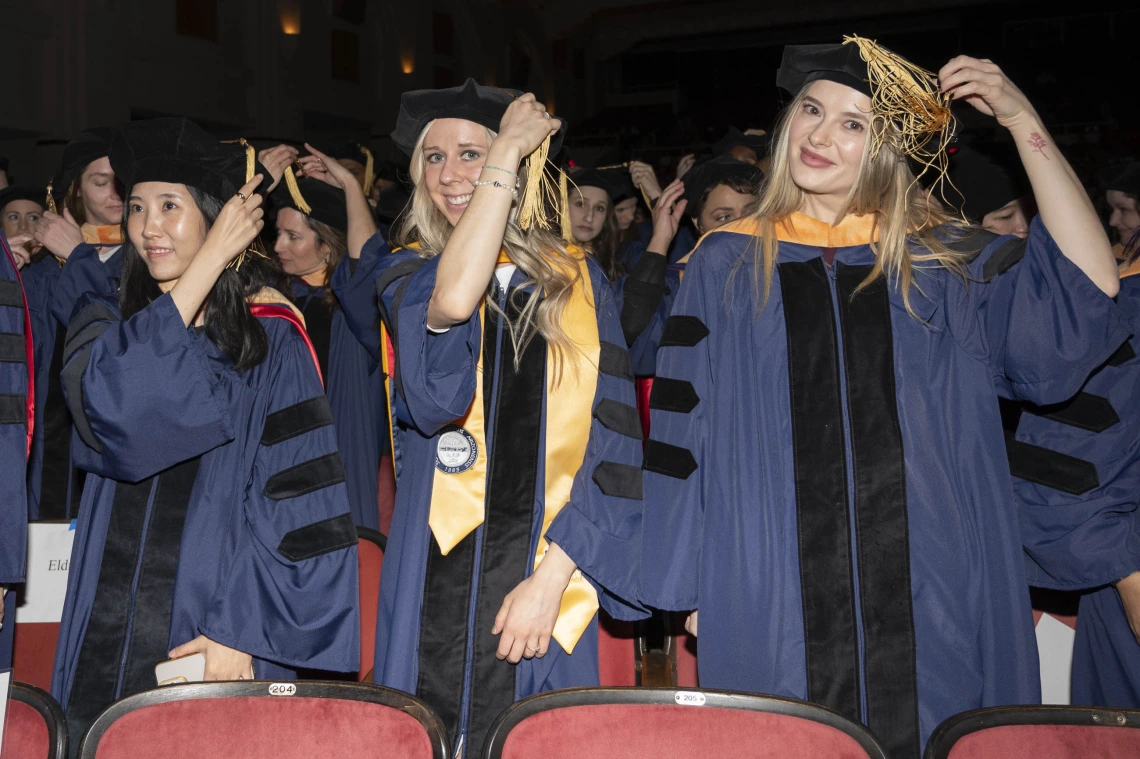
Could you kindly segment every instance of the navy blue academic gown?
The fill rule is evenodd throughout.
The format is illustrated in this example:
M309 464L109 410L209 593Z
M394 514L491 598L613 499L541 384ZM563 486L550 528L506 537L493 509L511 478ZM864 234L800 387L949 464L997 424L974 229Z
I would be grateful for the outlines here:
M25 477L29 448L28 427L34 421L29 416L30 368L28 364L31 338L21 278L5 237L0 234L0 585L23 582L24 577L27 528ZM5 622L0 634L0 669L9 666L15 613L15 595L10 593L5 600Z
M381 582L377 626L374 682L424 697L443 718L454 746L462 739L466 756L479 756L491 720L514 700L545 690L598 684L597 615L569 655L552 639L547 655L512 665L494 658L499 639L490 630L505 595L530 574L544 514L546 345L537 335L514 372L514 349L501 321L488 309L486 331L476 316L440 335L429 334L426 327L427 304L434 287L438 258L426 261L407 251L398 251L380 261L382 299L396 347L397 425L403 432L403 464ZM633 379L608 281L600 268L591 261L590 274L602 351L594 406L622 412L624 434L607 428L595 416L584 461L575 478L570 498L545 535L562 547L599 591L601 605L613 618L631 620L646 614L630 600L636 592L636 556L640 501L641 432L636 420ZM488 457L486 520L443 558L429 529L428 522L440 432L466 412L475 394L475 369L480 352L495 359L484 371ZM601 489L598 468L607 461L609 469L630 472L622 490ZM525 279L517 270L510 286L512 293ZM495 433L501 426L511 431L500 442Z
M310 286L299 278L291 278L288 297L304 315L307 329L318 356L335 425L340 450L344 463L349 500L355 524L375 530L379 528L378 471L384 436L378 427L383 411L376 406L383 403L383 374L378 363L347 326L343 310L325 300L330 288Z
M643 222L637 225L638 239L621 244L618 251L618 260L626 266L627 270L632 271L646 249L652 236L653 227L651 222ZM670 245L667 254L668 262L674 263L691 251L697 242L693 229L686 223L682 224Z
M69 329L62 382L77 430L71 446L78 465L89 472L81 503L51 689L63 707L76 737L112 701L155 685L153 665L167 658L167 650L202 635L254 657L257 678L288 678L295 667L351 672L358 668L359 622L356 541L331 414L300 322L256 312L270 342L264 362L240 374L203 332L186 328L171 298L166 294L126 321L120 319L115 301L104 298L82 303ZM295 319L287 305L267 307Z
M60 382L66 328L78 299L89 292L114 296L117 291L121 265L121 253L117 251L104 262L99 260L99 248L84 242L77 247L63 265L51 254L26 268L25 283L33 329L36 373L36 424L27 476L27 501L29 520L72 519L76 513L82 486L82 474L73 467L70 454L71 416L64 399Z
M1119 596L1110 584L1140 569L1140 357L1140 276L1123 277L1117 303L1127 319L1133 337L1087 380L1077 395L1062 404L1043 407L1023 406L1009 448L1015 495L1020 509L1030 584L1062 590L1092 589L1081 597L1072 670L1072 703L1140 709L1140 646L1127 621Z
M700 685L795 697L821 703L869 725L893 757L918 757L935 726L954 713L987 706L1040 702L1037 652L995 382L1005 396L1045 403L1065 400L1119 347L1129 332L1113 302L1062 254L1038 219L1027 242L994 237L970 265L970 284L941 268L918 269L911 302L918 319L903 308L901 294L880 280L855 294L875 260L869 244L831 248L826 223L796 223L804 232L779 244L778 264L767 303L758 302L750 263L732 270L753 243L754 220L744 219L708 234L692 258L660 343L647 451L642 583L645 603L673 610L699 609Z

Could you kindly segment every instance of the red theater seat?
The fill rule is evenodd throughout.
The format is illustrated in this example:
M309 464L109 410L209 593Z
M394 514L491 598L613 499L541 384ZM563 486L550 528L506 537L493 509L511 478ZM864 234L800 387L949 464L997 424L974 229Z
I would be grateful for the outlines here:
M361 682L373 668L380 578L386 544L386 535L368 528L357 526L359 571L360 617L361 630L360 639L360 668L356 679Z
M307 681L275 683L256 681L175 685L140 693L113 704L97 718L80 743L79 756L83 759L136 759L147 756L161 756L165 759L279 759L283 757L352 757L381 756L394 759L446 759L447 738L438 716L427 705L406 693L367 684Z
M33 686L13 681L7 704L6 724L0 754L5 759L66 759L68 748L68 735L64 715L55 700L46 692Z
M1140 711L1093 707L1051 706L1017 706L974 710L947 719L933 732L925 753L925 759L1085 759L1092 756L1101 759L1134 759L1140 756Z
M44 690L50 690L56 647L60 624L56 623L24 623L15 625L13 649L13 676L16 680L33 685Z
M603 610L599 610L599 629L598 644L599 666L599 683L604 687L636 686L636 627L635 623L614 620Z
M695 757L738 757L784 759L886 759L886 755L867 729L825 708L799 701L728 692L643 688L626 689L588 688L543 693L515 703L495 720L482 759L606 759L691 759Z

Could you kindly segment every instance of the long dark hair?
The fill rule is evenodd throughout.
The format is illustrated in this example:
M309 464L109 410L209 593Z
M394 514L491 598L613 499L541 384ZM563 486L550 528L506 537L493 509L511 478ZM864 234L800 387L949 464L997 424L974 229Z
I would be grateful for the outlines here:
M601 265L608 278L612 283L627 273L626 268L618 258L618 253L621 246L621 240L613 204L609 206L601 232L587 246Z
M262 326L249 310L247 299L263 288L276 286L280 280L280 275L271 261L260 256L247 254L239 269L228 268L223 271L212 288L205 304L205 331L210 340L235 362L235 370L244 371L263 362L268 354L268 339ZM124 235L120 297L120 308L124 319L130 318L162 295L159 285L151 276L145 262L129 238ZM208 228L213 225L223 206L221 201L188 185L187 190L205 218ZM124 203L123 228L127 227L130 203Z

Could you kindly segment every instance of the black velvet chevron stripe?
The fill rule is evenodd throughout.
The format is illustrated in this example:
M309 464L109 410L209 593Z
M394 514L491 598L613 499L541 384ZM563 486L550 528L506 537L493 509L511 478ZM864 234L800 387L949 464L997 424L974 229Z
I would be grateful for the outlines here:
M597 465L593 473L593 479L604 495L640 501L643 497L642 482L642 471L639 467L621 464L613 462L603 461Z
M594 409L594 418L611 431L640 441L644 438L639 414L636 408L611 399L602 399Z
M90 355L93 347L90 342L78 349L70 362L65 365L60 376L61 386L67 389L65 397L76 431L83 443L99 453L103 453L103 445L95 436L85 411L83 398L82 379L90 359Z
M677 346L682 347L694 347L709 335L709 330L699 318L695 316L678 315L668 317L659 343L659 347Z
M19 424L25 424L27 420L26 395L21 394L0 394L0 425Z
M72 355L84 345L95 339L112 322L117 321L118 317L112 309L103 303L92 303L85 307L73 318L66 331L66 341L64 347L64 363L70 361ZM99 327L96 331L87 329L97 323Z
M685 380L680 380L657 376L654 380L650 398L650 409L661 410L679 413L689 413L698 405L700 398L692 384Z
M1102 432L1119 423L1120 418L1108 398L1090 393L1081 392L1065 403L1042 407L1027 407L1028 412L1070 426L1096 433Z
M1095 465L1091 462L1070 456L1042 447L1007 438L1007 452L1011 473L1016 477L1074 495L1081 495L1099 486L1099 478Z
M357 543L357 534L351 513L346 513L339 516L323 520L288 532L282 539L277 550L279 554L290 561L297 562L349 547Z
M622 347L608 342L602 341L600 345L599 369L601 373L633 381L634 377L632 362L626 349Z
M260 443L264 446L272 446L316 429L333 424L333 417L326 396L322 395L298 403L270 414L266 419Z
M0 306L6 306L24 309L24 300L23 291L18 281L4 279L0 281Z
M19 333L0 333L0 362L17 363L27 363L26 345L24 335Z
M985 262L983 266L983 280L988 281L997 276L1003 274L1023 259L1026 251L1026 240L1015 238L1001 245Z
M690 451L686 448L650 439L646 445L643 467L645 470L682 480L686 479L698 468L698 464Z
M1125 342L1107 361L1108 366L1117 367L1135 358L1136 354L1135 350L1130 342Z
M339 451L318 458L312 459L279 472L268 479L263 491L264 496L274 500L282 500L301 496L345 481L345 472Z

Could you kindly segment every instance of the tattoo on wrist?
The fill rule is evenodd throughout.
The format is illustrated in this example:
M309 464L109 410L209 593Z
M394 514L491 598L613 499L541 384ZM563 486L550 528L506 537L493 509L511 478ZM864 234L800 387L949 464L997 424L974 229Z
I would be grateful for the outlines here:
M1048 142L1037 132L1032 132L1027 141L1029 145L1033 148L1033 152L1041 153L1047 160L1051 160L1045 152L1044 149Z

